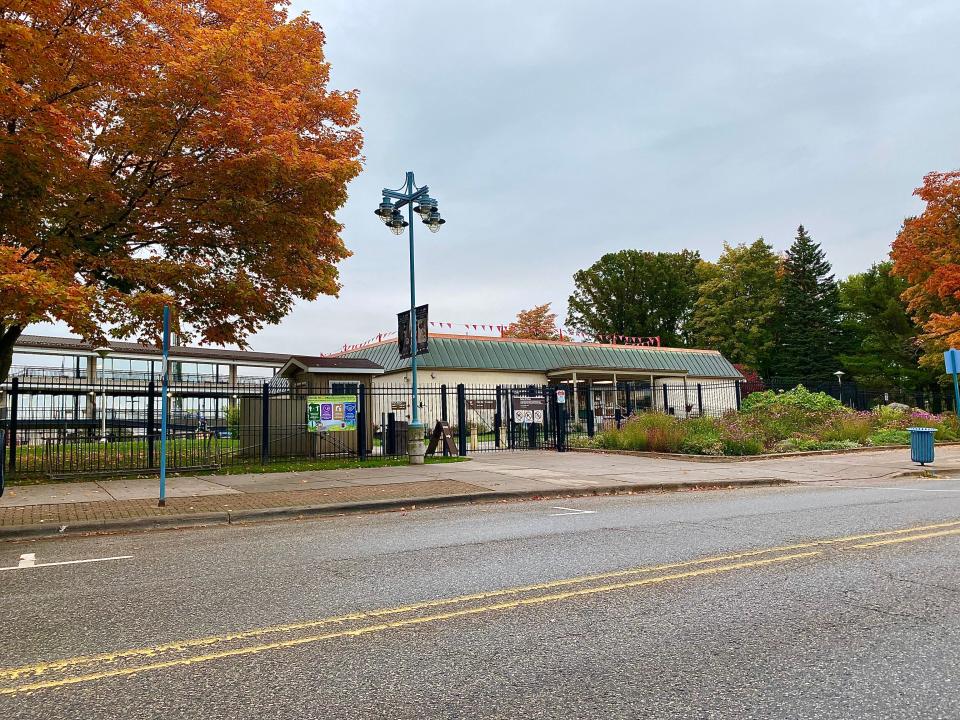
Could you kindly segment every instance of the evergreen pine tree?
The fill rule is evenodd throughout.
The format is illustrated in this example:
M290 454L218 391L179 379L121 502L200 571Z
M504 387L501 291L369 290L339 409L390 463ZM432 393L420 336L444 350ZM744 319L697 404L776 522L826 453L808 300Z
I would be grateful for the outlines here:
M787 252L783 265L783 272L778 330L778 350L774 361L775 373L780 378L792 380L808 379L819 380L829 379L836 368L839 316L839 301L838 286L821 246L813 241L801 224L795 240Z

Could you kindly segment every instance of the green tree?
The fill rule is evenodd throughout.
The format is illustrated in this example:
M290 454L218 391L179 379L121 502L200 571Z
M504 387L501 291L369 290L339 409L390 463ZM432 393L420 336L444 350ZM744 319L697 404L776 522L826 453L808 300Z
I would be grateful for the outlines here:
M776 328L778 344L773 370L777 376L791 379L828 377L836 368L836 356L838 349L839 297L837 284L821 246L814 242L801 224L795 240L787 252L783 264L781 284L781 299Z
M839 358L844 368L861 384L876 387L902 386L912 389L935 383L936 372L918 367L921 349L917 341L920 330L908 315L906 303L900 298L909 286L908 280L891 274L892 262L876 263L867 271L850 276L839 284L842 338Z
M575 289L568 301L567 325L572 329L590 335L659 336L665 346L685 344L688 323L697 295L697 277L701 261L698 252L684 250L677 253L624 250L606 254L588 269L578 271L574 276Z
M731 361L754 369L764 375L769 372L776 341L773 326L779 306L779 259L770 245L761 238L750 244L743 244L732 247L725 243L723 251L713 269L703 272L704 277L699 287L699 297L696 301L691 322L691 337L694 344L719 350Z

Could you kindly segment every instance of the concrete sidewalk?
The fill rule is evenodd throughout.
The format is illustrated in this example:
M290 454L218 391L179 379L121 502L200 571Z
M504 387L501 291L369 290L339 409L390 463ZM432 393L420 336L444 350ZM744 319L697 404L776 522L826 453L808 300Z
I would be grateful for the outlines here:
M81 482L9 487L0 501L0 537L54 534L67 531L89 531L189 524L231 522L268 517L395 507L414 504L599 492L620 492L703 487L811 482L855 482L878 481L921 470L909 460L908 449L889 450L737 462L702 462L664 458L569 452L509 452L478 454L470 462L303 472L168 478L168 505L157 508L157 478ZM960 471L960 447L938 448L934 471Z

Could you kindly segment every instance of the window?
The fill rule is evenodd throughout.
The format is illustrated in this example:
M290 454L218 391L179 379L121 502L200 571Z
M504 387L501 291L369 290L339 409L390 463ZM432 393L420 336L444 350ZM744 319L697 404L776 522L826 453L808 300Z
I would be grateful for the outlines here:
M354 382L332 382L330 385L330 391L332 395L358 395L358 383Z

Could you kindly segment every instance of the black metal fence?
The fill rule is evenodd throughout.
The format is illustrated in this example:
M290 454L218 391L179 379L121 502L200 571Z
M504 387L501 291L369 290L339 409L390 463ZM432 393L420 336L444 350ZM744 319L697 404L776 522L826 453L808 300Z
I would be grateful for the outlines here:
M766 390L785 391L802 385L812 392L823 392L839 400L845 405L855 410L866 411L878 406L896 402L923 409L932 413L938 413L955 410L952 390L937 385L921 388L886 387L882 388L863 385L855 381L833 378L816 378L802 377L786 378L776 377L766 381L743 383L743 397L753 392Z
M339 382L338 393L356 398L356 424L348 431L312 431L307 427L308 401L319 392L275 380L261 384L188 381L172 383L168 389L167 465L173 472L246 465L252 468L278 460L298 458L342 458L401 457L407 455L413 417L410 384L367 386ZM418 389L418 418L426 441L440 421L451 429L457 455L512 450L563 449L570 440L619 426L634 413L656 411L684 418L719 415L737 409L750 392L767 388L736 381L692 382L674 378L654 382L604 382L545 385L424 385ZM7 438L4 462L11 471L57 476L78 473L151 472L160 466L161 384L131 379L105 379L92 383L82 378L21 376L4 384L0 426ZM841 390L844 403L862 410L884 402L900 401L934 411L947 407L943 397L864 390L849 384ZM839 382L835 386L813 387L840 396ZM437 452L450 452L442 442Z

